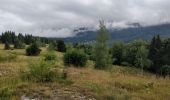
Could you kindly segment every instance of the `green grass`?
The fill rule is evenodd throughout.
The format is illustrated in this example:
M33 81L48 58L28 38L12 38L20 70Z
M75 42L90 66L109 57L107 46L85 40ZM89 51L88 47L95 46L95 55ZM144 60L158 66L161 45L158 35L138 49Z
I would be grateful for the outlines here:
M53 65L56 72L62 74L65 69L68 75L67 80L59 79L52 82L44 82L24 81L20 79L20 69L27 71L29 67L28 62L36 62L34 63L40 62L47 53L46 48L41 48L42 50L41 54L36 57L31 57L25 56L25 49L9 50L3 50L3 45L0 45L0 56L7 55L16 55L17 57L13 59L9 60L0 61L0 100L20 100L23 95L27 96L31 98L50 99L54 99L56 95L55 92L59 90L58 95L60 95L60 98L69 98L73 95L75 95L79 93L86 96L88 98L95 98L98 100L169 100L170 96L170 78L166 77L165 79L161 77L158 78L153 74L146 72L142 75L140 70L135 68L128 67L112 66L112 69L108 71L96 70L94 68L94 63L89 60L85 68L77 68L71 67L64 69L65 67L63 63L63 53L55 52L57 57Z

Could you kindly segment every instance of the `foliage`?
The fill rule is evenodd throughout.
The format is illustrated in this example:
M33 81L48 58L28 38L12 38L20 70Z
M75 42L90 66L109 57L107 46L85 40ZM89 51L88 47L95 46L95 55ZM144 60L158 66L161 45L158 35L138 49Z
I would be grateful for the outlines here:
M56 57L55 52L49 52L45 55L45 59L43 60L48 61L55 61L56 59Z
M47 50L50 51L55 51L56 50L56 46L57 46L56 42L52 42L50 43L49 44Z
M136 40L128 44L127 45L125 50L124 61L127 62L132 65L135 65L136 56L139 49L140 48L142 47L140 46L144 46L145 47L147 43L145 41L141 40Z
M1 88L0 89L0 99L3 100L10 100L11 96L12 98L13 90L12 92L9 88L3 87Z
M77 49L82 50L87 54L89 60L94 60L93 53L93 49L94 49L92 44L76 43L75 43L73 47Z
M9 43L7 42L5 42L4 47L5 50L10 50L11 48Z
M29 80L37 82L50 82L55 80L57 76L57 74L54 69L54 64L50 62L44 61L43 60L39 63L29 63L29 71L27 72L22 72L22 71L20 72L21 78L21 79L25 80Z
M149 52L148 57L153 63L153 65L150 70L154 72L159 73L162 65L161 58L161 54L162 56L161 52L161 48L162 42L159 35L155 36L154 36L149 47Z
M125 50L125 44L122 42L116 42L114 43L113 44L113 45L111 49L112 58L113 64L115 64L120 65L123 61L124 54Z
M64 55L64 64L68 66L73 65L77 67L84 67L85 66L87 61L87 57L85 53L83 51L79 50L74 50L70 51L67 51Z
M25 44L21 42L17 37L14 42L14 48L17 49L24 49L25 48Z
M29 46L26 50L26 55L29 56L35 56L39 55L41 50L36 43L33 43L33 44Z
M19 33L17 37L21 43L25 43L25 37L21 34L23 33Z
M162 43L161 54L162 58L161 59L162 64L165 65L170 65L170 39L165 39Z
M110 59L109 51L107 46L108 34L106 30L106 28L103 21L100 21L100 29L98 34L96 38L96 41L94 50L95 66L96 69L107 69L109 66L111 60Z
M161 74L164 76L170 76L170 66L168 65L166 65L162 67L161 70Z
M138 49L138 50L136 54L135 65L136 67L140 67L142 70L143 73L143 69L147 69L151 66L152 62L147 58L148 54L148 49L147 51L146 47L142 46L139 48Z
M66 52L68 52L73 50L73 46L72 43L67 43L66 48Z
M66 46L63 40L58 40L57 43L57 51L62 52L66 52Z
M2 32L1 39L2 43L4 43L8 42L9 44L13 44L16 36L15 37L15 32L11 31L7 31L3 33Z

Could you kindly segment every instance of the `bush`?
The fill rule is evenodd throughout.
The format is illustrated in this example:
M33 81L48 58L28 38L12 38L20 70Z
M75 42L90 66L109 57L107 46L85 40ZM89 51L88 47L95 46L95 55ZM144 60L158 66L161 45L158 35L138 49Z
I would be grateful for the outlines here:
M0 100L10 100L12 96L13 92L13 91L6 87L2 87L0 90Z
M28 72L23 72L21 71L20 75L21 79L26 80L31 80L37 82L51 82L55 80L57 76L57 75L53 68L55 67L53 66L54 64L49 62L43 61L39 62L41 63L29 63L29 68Z
M56 60L56 56L54 52L50 52L45 55L45 59L43 60L48 61Z
M38 46L38 45L34 43L35 44L30 45L26 50L26 55L29 56L36 56L40 54L41 50Z
M50 51L55 51L56 49L57 44L54 42L50 42L52 43L49 43L47 50Z
M85 66L87 61L87 57L85 53L79 50L71 50L73 51L69 51L65 53L64 58L64 64L68 66L73 65L77 67L80 66L80 67L84 67Z

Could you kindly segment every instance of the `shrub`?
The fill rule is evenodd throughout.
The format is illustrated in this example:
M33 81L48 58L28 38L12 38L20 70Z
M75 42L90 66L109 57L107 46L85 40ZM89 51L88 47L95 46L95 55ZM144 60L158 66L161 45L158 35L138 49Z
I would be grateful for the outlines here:
M31 80L37 82L50 82L55 80L57 76L57 74L53 68L55 67L53 66L54 64L49 62L43 61L39 62L41 63L29 63L29 68L28 72L23 72L21 71L20 77L22 78L20 79L27 80Z
M6 87L4 87L0 89L0 100L10 100L12 96L13 92L13 91Z
M54 42L50 42L52 43L49 43L47 50L50 51L55 51L56 49L57 44Z
M79 50L71 50L73 51L69 51L65 53L64 58L64 64L68 66L73 65L77 67L80 66L80 67L84 67L85 66L87 61L87 57L85 53Z
M36 56L40 54L41 50L38 46L38 45L34 43L35 44L30 45L26 50L26 55L29 56Z
M56 60L56 56L54 52L50 52L45 55L45 59L43 60L48 61Z

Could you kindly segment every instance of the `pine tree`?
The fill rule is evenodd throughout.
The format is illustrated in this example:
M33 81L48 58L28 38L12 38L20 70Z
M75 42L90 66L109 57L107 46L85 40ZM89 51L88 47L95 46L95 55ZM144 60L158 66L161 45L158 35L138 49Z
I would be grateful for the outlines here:
M162 47L162 54L161 52L162 56L162 63L165 65L170 65L170 39L165 39L167 40L164 40L162 44L163 44Z
M24 42L23 44L16 36L14 43L14 48L17 49L21 49L25 48Z
M161 65L162 67L161 54L161 47L162 43L161 45L161 40L159 35L156 36L155 35L151 42L149 49L149 51L148 58L153 62L153 66L151 67L151 71L157 72L157 74L160 70Z
M18 38L22 43L26 42L24 40L24 36L20 33L18 34Z
M109 51L107 46L108 34L106 30L106 28L103 21L100 21L100 28L98 34L96 38L95 48L94 50L95 66L96 69L107 69L109 67L110 63L111 59L110 61Z

